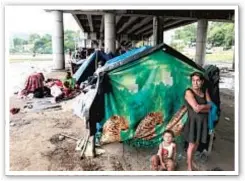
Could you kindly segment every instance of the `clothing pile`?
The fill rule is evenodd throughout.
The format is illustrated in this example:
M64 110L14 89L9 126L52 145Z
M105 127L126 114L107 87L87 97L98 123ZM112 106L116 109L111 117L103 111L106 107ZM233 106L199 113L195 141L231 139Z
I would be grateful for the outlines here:
M30 97L42 98L45 97L49 97L50 95L50 89L48 87L44 86L44 81L45 79L43 73L34 73L30 75L29 75L27 79L23 90L19 93L19 97L22 98L28 96L28 94L32 93L34 95Z

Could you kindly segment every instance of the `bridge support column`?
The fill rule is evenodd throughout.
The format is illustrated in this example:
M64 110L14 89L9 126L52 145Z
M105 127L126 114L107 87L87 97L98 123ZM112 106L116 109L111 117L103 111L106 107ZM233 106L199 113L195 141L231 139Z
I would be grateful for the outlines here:
M117 39L116 41L116 51L119 47L120 49L120 43Z
M104 37L105 47L105 52L107 53L112 52L110 53L115 53L115 48L116 50L115 43L116 38L115 27L115 15L112 13L107 13L104 15L104 19L105 27L104 25L105 31Z
M99 46L100 49L104 48L103 47L103 41L102 36L103 38L103 33L100 33Z
M207 33L208 25L208 21L204 19L200 19L202 20L198 20L197 34L196 47L196 51L195 62L201 66L203 66L205 62L206 46Z
M164 39L163 41L163 22L161 18L156 16L154 16L153 19L153 38L152 40L153 42L152 43L154 47L155 45L163 43Z
M64 50L64 36L63 19L63 13L64 12L56 10L58 11L52 11L54 21L53 24L54 25L53 29L52 40L53 58L53 69L56 70L61 70L65 69L65 65Z

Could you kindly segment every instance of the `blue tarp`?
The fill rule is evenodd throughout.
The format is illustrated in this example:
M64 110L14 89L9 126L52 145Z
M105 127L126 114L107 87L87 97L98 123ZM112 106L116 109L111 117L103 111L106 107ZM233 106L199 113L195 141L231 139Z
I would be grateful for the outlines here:
M112 58L113 58L114 55L110 54L107 54L97 50L93 53L85 60L82 61L84 61L77 71L75 73L73 76L73 78L75 78L77 83L79 84L84 81L90 76L92 76L95 71L95 64L96 56L98 56L97 59L98 62L97 63L100 61L105 62Z
M139 53L142 52L147 49L151 48L151 46L143 46L145 47L136 48L126 52L126 53L123 54L114 58L109 60L109 61L106 62L106 64L112 64L119 61L122 61L131 56Z
M84 62L75 73L73 76L73 78L75 78L77 82L81 82L81 77L82 75L91 63L92 62L94 61L96 57L96 53L94 53L90 55L87 60L84 61Z
M72 77L75 78L77 83L79 84L84 81L90 76L92 76L95 71L95 67L96 53L97 55L98 61L101 61L106 62L106 65L112 64L117 62L122 61L133 55L135 55L147 49L152 48L149 46L143 46L145 47L136 48L126 52L126 53L123 54L114 58L113 59L114 55L110 53L111 54L107 54L105 53L100 51L96 51L89 56L86 60L82 60L83 62L82 64Z

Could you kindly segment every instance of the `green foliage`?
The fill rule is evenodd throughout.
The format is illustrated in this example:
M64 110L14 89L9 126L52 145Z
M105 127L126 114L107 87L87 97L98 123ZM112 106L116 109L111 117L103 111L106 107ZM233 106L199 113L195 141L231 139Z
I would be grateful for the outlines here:
M213 47L218 46L218 47L222 46L226 48L226 49L230 49L233 44L234 40L234 25L233 23L215 22L209 22L207 36L207 43L211 45L211 47ZM180 51L182 50L182 47L190 45L190 43L195 42L196 42L197 30L197 24L195 23L180 28L175 31L171 45L172 46L176 49ZM175 42L177 40L181 40L185 43L184 44L180 44Z
M40 35L36 34L31 34L29 37L29 42L30 44L34 44L35 42L36 41L40 39L41 38Z
M72 50L70 51L74 51L75 49L75 40L79 38L79 33L74 31L68 30L66 30L64 34L64 47L65 51Z
M28 41L23 39L19 37L13 39L14 47L9 50L11 54L12 53L21 53L26 52L33 53L48 54L52 54L52 37L50 34L46 34L42 36L38 34L30 34L28 40ZM66 51L70 50L74 51L75 47L75 39L78 39L79 37L79 32L77 32L70 30L66 30L64 33L64 50ZM27 48L24 48L24 45L31 45Z
M197 24L195 23L193 24L191 24L178 29L175 32L174 39L183 40L186 45L192 42L196 42L197 30Z
M13 43L14 41L14 46L17 46L29 44L27 43L29 42L21 38L14 38Z
M185 43L183 42L176 42L172 41L170 44L170 46L177 50L177 51L181 51L179 52L183 51L184 47L185 47Z
M34 44L33 52L40 53L48 54L52 53L52 39L51 35L47 34L46 34L39 39L34 40L35 43Z
M215 22L211 22L209 27L208 42L210 44L213 46L222 46L226 48L231 48L232 44L233 46L234 36L234 24L232 23L227 23Z

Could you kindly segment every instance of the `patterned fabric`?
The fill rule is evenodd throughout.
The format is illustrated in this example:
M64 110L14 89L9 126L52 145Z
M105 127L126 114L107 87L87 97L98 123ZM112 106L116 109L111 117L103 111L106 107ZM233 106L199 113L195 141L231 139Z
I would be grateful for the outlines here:
M101 144L111 143L112 142L121 141L120 135L120 131L127 129L128 129L129 126L127 121L122 117L115 115L116 116L112 116L104 125L103 128L103 132L100 142L101 140Z
M180 136L184 125L187 119L187 114L186 107L183 107L184 103L184 92L191 85L190 74L197 71L202 72L191 64L187 63L176 57L161 50L158 50L152 53L131 62L126 63L114 69L109 69L106 73L106 81L104 86L107 90L104 95L104 111L105 115L103 120L100 123L102 126L106 124L107 130L112 130L113 125L110 118L116 115L124 118L128 125L128 128L123 130L117 128L117 139L109 138L114 134L104 133L104 128L103 130L104 138L108 138L103 142L121 141L125 141L129 144L139 147L149 147L158 145L162 140L162 133L167 129L173 130L176 136Z
M43 88L44 86L44 82L43 84L44 78L44 77L42 73L33 73L35 74L31 74L27 79L25 85L25 87L21 92L22 95L28 95L28 94L33 92L38 88Z

